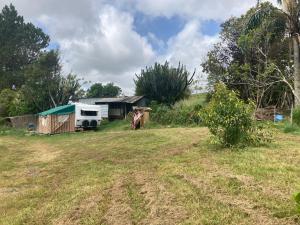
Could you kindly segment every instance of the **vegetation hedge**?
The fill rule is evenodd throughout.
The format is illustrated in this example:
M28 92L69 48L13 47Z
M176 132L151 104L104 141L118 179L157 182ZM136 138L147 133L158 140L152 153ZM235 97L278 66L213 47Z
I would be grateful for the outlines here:
M151 120L163 125L167 125L190 126L194 126L203 124L199 116L199 112L202 108L205 100L205 95L195 95L183 100L176 103L172 106L168 106L163 104L159 104L155 102L152 102L151 107L152 108L151 115Z

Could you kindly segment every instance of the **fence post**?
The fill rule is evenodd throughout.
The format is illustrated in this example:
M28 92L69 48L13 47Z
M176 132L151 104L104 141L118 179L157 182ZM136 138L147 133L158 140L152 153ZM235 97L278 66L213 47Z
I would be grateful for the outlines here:
M291 111L291 116L290 114L291 121L290 121L292 125L293 123L293 106L292 104Z
M274 125L276 122L276 106L274 106L274 115L273 117L274 121Z

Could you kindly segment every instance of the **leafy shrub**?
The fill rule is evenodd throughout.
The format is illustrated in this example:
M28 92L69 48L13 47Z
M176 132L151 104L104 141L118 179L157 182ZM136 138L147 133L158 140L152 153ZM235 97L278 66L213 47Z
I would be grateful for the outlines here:
M228 90L225 85L220 83L216 85L215 90L210 102L205 109L201 110L200 114L205 124L209 127L210 131L224 147L229 147L240 144L245 145L262 143L263 142L269 142L271 139L271 134L261 125L257 126L253 118L254 107L254 103L245 104L237 95L234 91Z
M274 132L275 134L276 130L266 123L255 123L255 121L253 121L253 125L248 134L248 136L245 140L247 141L243 144L255 145L253 146L267 143L271 143L273 140Z
M299 126L300 126L300 107L298 107L294 109L293 114L293 123L294 123Z
M157 104L156 102L152 102L151 106L152 110L151 115L151 120L161 124L164 125L171 125L188 126L197 125L201 124L201 120L198 114L199 111L202 107L202 103L199 99L199 97L195 97L195 99L185 100L179 102L172 106L169 106L161 104Z
M8 116L12 116L21 115L27 113L29 110L28 106L25 101L22 91L16 91L8 89L3 89L0 93L0 116L4 117Z

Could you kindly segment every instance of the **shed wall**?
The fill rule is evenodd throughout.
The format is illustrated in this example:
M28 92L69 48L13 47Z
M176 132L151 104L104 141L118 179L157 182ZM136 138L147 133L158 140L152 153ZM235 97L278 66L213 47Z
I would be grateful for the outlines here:
M38 133L47 134L54 134L71 132L75 132L75 113L71 113L73 114L63 115L51 115L45 116L47 117L41 116L39 117L38 128Z

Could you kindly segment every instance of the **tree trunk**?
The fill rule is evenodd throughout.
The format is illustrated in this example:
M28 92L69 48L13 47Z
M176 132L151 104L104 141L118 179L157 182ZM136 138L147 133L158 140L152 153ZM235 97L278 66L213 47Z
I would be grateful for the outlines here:
M300 106L300 59L299 42L298 35L293 35L293 43L294 61L294 82L295 100L295 106Z

